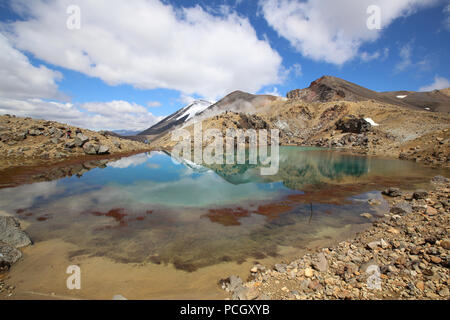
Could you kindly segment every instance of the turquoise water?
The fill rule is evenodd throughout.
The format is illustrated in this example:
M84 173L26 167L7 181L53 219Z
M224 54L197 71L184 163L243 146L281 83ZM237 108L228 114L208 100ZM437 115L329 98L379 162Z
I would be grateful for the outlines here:
M359 215L366 211L380 216L387 208L379 192L386 186L413 187L421 185L437 174L448 175L448 171L440 171L422 167L412 162L352 156L336 152L312 148L282 147L280 151L280 168L275 176L261 176L258 165L228 165L206 166L188 161L176 162L167 154L158 152L140 154L108 163L106 168L93 169L79 178L75 176L47 182L42 182L0 190L0 205L3 210L30 223L27 231L35 242L57 239L74 244L80 249L71 253L106 257L122 262L173 264L176 268L191 271L226 261L243 261L280 255L280 247L305 248L311 242L332 238L368 221ZM371 207L366 201L371 198L381 199L381 206Z

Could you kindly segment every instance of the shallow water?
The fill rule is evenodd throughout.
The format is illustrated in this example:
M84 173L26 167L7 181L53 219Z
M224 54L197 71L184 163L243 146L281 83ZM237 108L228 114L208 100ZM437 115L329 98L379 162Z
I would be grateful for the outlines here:
M219 298L224 295L217 287L217 280L233 273L247 274L250 265L256 261L268 263L295 256L307 248L340 240L365 227L369 220L359 215L366 212L381 216L388 206L379 193L386 186L397 186L411 189L424 185L435 175L449 172L422 167L412 162L353 156L331 151L312 148L281 147L279 172L273 176L261 176L258 165L241 165L201 166L188 161L175 162L167 154L160 152L141 154L108 163L106 168L89 171L80 178L72 177L0 190L0 205L4 213L18 216L36 245L25 249L25 258L11 270L11 279L16 282L19 293L59 294L85 298L108 298L119 293L126 293L133 298ZM89 283L79 293L65 289L65 268L72 263L80 265ZM381 206L371 206L366 201L371 198L381 199Z

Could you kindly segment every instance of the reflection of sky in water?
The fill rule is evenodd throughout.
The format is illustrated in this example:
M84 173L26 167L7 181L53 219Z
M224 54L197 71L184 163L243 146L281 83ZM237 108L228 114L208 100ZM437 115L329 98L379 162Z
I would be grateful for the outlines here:
M259 167L250 165L225 165L205 167L194 164L188 161L181 163L173 161L169 156L161 152L155 152L140 154L109 163L105 169L95 169L85 173L82 178L72 177L50 182L37 183L16 188L0 190L0 203L5 209L11 206L23 208L57 199L83 201L79 206L85 209L90 205L97 207L134 206L138 204L152 204L170 207L205 207L236 204L240 202L276 199L288 193L301 191L303 185L311 185L344 181L358 181L369 174L373 174L402 177L413 174L432 176L435 172L419 167L415 163L395 160L372 159L310 149L283 147L280 151L280 169L276 176L260 176Z
M380 192L370 183L361 189L360 181L379 182L380 177L390 177L390 181L403 181L409 176L426 181L438 172L405 161L373 159L344 155L339 153L299 148L283 147L280 151L280 170L275 176L261 176L258 166L247 165L199 166L188 161L176 164L168 155L158 152L137 155L109 163L105 169L96 168L86 173L80 178L74 176L55 181L38 183L0 190L0 208L32 223L27 230L36 242L55 238L62 239L93 255L107 256L120 261L141 262L156 254L161 262L174 264L176 268L187 270L227 261L242 261L251 256L258 259L276 254L279 246L302 247L315 239L334 238L336 233L355 225L368 222L359 214L376 210L367 203L368 197L381 198ZM287 212L282 210L287 201L285 196L295 194L301 197L310 195L311 191L303 188L311 185L315 186L320 199L312 197L303 201L289 203ZM208 209L235 209L239 206L243 208L240 216L234 216L236 211L219 210L213 215ZM122 222L112 215L105 215L113 209L126 215ZM274 205L268 212L258 211L260 205ZM322 203L321 198L339 198L337 202ZM356 187L345 189L344 183L356 183ZM314 202L314 216L311 211L310 202ZM341 202L350 197L352 201ZM43 217L47 220L36 220Z

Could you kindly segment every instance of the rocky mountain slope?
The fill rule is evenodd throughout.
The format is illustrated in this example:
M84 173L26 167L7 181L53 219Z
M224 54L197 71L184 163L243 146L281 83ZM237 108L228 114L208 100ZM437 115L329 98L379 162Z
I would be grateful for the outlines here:
M190 119L207 108L213 104L209 101L203 100L196 100L183 108L165 118L159 122L148 129L138 134L139 135L157 135L168 131L175 127L183 124Z
M92 157L102 155L117 155L149 150L149 146L140 142L123 139L118 136L109 135L106 131L97 132L51 121L17 117L9 115L0 116L0 169L13 166L34 165L42 163L57 162L63 161L75 157ZM66 136L69 129L71 132L70 137Z
M339 78L330 76L325 76L312 82L308 88L304 89L297 89L290 92L287 95L289 99L297 99L308 102L352 101L354 102L361 101L374 100L380 102L414 109L431 111L446 112L450 112L450 107L448 89L440 90L436 90L432 92L417 92L405 91L383 92L376 92Z
M312 83L309 88L291 91L288 95L288 99L269 96L255 96L239 92L234 92L196 116L182 127L193 132L193 122L202 120L203 130L213 128L218 129L225 133L227 129L278 129L280 133L280 144L285 145L301 145L340 148L365 154L376 155L415 160L436 166L449 166L450 113L438 111L450 107L450 99L445 90L429 93L413 93L409 96L428 97L429 110L413 105L407 101L418 103L419 99L393 98L397 93L378 93L335 77L323 77ZM152 141L152 147L169 150L177 143L171 140L171 131L166 131Z

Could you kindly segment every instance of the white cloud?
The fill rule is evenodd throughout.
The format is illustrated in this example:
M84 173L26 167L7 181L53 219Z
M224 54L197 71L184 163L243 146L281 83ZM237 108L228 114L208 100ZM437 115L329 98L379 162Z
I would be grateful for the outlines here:
M400 50L399 55L401 59L399 63L398 62L393 70L397 73L403 71L413 65L412 58L412 47L411 43L408 43L400 48Z
M372 53L369 53L365 51L361 52L360 57L362 61L367 62L378 59L380 59L384 60L388 58L390 50L388 49L390 48L385 48L381 51L382 50L378 50Z
M366 62L377 59L380 57L380 52L378 51L373 52L375 53L362 52L361 55L361 59L365 62Z
M27 116L49 120L53 120L72 125L95 130L105 129L108 130L118 130L122 129L133 130L144 130L163 118L155 116L149 112L142 106L124 101L99 102L76 105L69 103L64 103L39 99L15 99L0 97L0 114L14 114L18 116Z
M264 86L279 83L280 77L281 57L266 41L258 39L256 33L247 18L243 18L231 11L224 16L212 15L199 7L176 9L170 5L154 0L118 1L61 0L37 1L13 0L13 7L24 16L25 21L15 21L3 26L4 30L8 30L8 36L19 49L28 51L40 59L52 64L81 72L92 77L98 77L110 85L129 84L141 89L168 88L178 90L188 95L198 94L208 98L218 97L237 89L255 92ZM71 4L77 4L81 10L81 30L66 29L66 8Z
M301 77L303 75L302 66L299 64L297 63L292 65L292 69L291 70L295 73L293 74L297 77Z
M415 68L416 71L429 71L431 68L431 61L429 56L424 57L418 61L414 61L413 56L413 41L410 42L400 47L399 53L400 61L395 65L394 70L394 75L404 71L408 69Z
M36 67L32 65L27 57L19 51L15 49L4 35L0 33L0 96L4 97L15 98L63 98L62 94L58 92L58 85L55 83L63 77L60 73L49 69L44 66Z
M280 97L281 97L281 95L277 87L274 87L272 91L267 91L263 94L270 95Z
M427 92L435 90L439 90L444 89L450 87L450 80L447 79L443 77L440 77L436 75L432 84L424 86L419 89L420 92Z
M420 8L437 3L441 0L338 0L309 0L305 1L293 0L259 0L262 12L269 25L275 29L280 36L286 38L296 50L304 56L317 61L323 61L334 64L340 65L355 58L359 53L359 49L363 43L377 40L383 30L368 30L367 25L368 16L367 9L370 5L378 5L381 10L381 23L382 29L387 27L397 18L411 14Z
M444 13L446 17L444 21L444 25L449 32L450 30L450 4L448 4L444 9Z
M147 104L148 107L153 108L160 107L163 105L158 101L149 101Z

